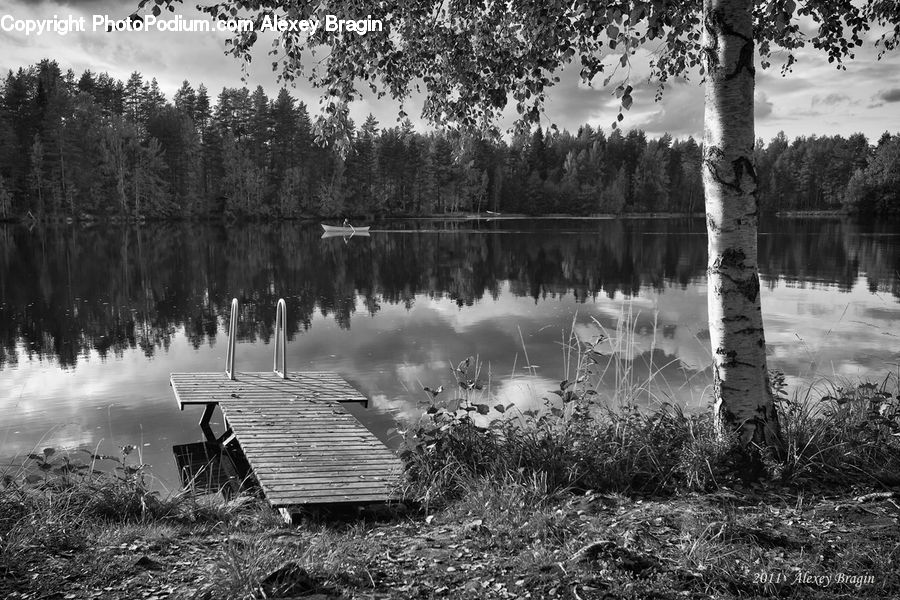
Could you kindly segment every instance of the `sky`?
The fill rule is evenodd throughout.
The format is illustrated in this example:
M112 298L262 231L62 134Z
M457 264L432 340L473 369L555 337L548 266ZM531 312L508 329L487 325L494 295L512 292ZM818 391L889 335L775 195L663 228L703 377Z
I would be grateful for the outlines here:
M195 87L203 82L214 98L223 87L263 86L272 98L280 87L271 68L268 39L260 42L243 84L240 61L224 54L226 33L170 32L91 32L91 15L126 16L136 8L138 0L0 0L0 18L7 14L17 19L45 19L87 16L87 32L72 32L64 36L54 33L26 36L22 32L0 30L0 72L26 67L45 58L55 59L63 70L105 72L124 81L135 70L149 79L155 76L168 99L185 79ZM788 137L863 133L874 142L884 131L900 132L900 50L877 61L875 49L867 43L847 65L847 71L839 71L813 49L800 50L794 72L782 78L776 58L772 70L757 70L756 97L756 136L767 141L783 130ZM641 128L653 137L668 133L675 137L702 136L703 90L697 76L668 85L662 102L654 102L654 85L646 83L640 65L631 74L635 102L622 124L625 129ZM584 122L608 131L619 109L611 88L590 88L579 82L578 67L561 72L561 82L549 92L543 124L575 131ZM351 115L358 124L371 112L383 127L397 123L398 103L385 99L366 98L351 107ZM316 112L320 94L305 82L297 82L290 92ZM189 0L178 11L187 18L204 18ZM404 107L412 118L419 114L422 104L415 98ZM414 118L417 129L427 130L429 126Z

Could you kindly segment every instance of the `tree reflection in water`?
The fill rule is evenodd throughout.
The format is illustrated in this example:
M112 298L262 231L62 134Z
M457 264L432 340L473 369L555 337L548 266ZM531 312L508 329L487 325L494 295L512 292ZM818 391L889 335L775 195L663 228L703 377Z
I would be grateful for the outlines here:
M706 240L701 219L640 220L589 220L401 221L376 224L369 239L323 240L318 224L254 224L230 227L192 223L70 226L29 230L12 226L0 226L0 368L17 360L17 346L29 357L52 358L64 367L75 367L80 355L93 350L103 357L139 347L148 357L167 347L180 327L195 348L214 343L219 326L226 327L231 297L241 297L243 314L238 339L268 341L274 328L276 299L288 300L288 338L309 327L315 310L349 330L354 313L376 314L384 304L412 307L418 297L452 299L459 307L470 306L486 296L497 298L504 284L513 295L539 299L571 294L581 302L601 296L634 295L646 287L662 293L668 285L684 288L705 282ZM764 222L760 242L760 261L763 283L771 288L781 279L795 285L830 285L847 291L864 274L870 291L900 297L900 243L889 224L862 225L837 218Z

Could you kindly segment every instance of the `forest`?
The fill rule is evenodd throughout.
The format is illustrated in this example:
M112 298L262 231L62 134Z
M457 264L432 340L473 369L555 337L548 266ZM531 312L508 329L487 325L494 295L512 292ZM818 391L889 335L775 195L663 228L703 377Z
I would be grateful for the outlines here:
M291 218L325 216L427 216L489 211L535 215L566 214L573 215L702 211L703 197L700 175L701 147L695 139L650 138L641 130L605 132L585 124L576 132L538 129L506 140L482 137L453 130L418 133L408 119L388 128L369 116L342 147L322 144L309 110L283 87L272 100L262 88L224 88L213 100L205 86L185 82L169 101L155 80L135 71L125 83L104 73L62 71L56 61L45 61L7 74L0 88L0 219L58 220L73 219ZM790 141L782 133L767 143L759 139L755 149L762 212L826 210L868 214L900 213L900 135L886 132L874 144L863 135L801 137Z

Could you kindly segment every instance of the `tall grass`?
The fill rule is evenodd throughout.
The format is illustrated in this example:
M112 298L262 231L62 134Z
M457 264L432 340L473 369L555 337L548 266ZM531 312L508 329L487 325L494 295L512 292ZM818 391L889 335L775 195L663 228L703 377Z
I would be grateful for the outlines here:
M0 574L15 572L17 565L25 564L46 553L64 550L83 551L93 544L94 527L111 524L134 524L151 528L171 523L216 524L230 521L247 509L247 502L228 503L183 492L165 495L151 488L145 466L132 456L133 446L123 446L119 457L98 454L96 451L82 450L73 455L50 448L28 455L20 466L8 468L0 474Z
M563 376L558 388L546 396L540 409L524 410L500 402L476 382L481 365L468 359L453 370L461 395L445 401L429 396L424 416L407 427L401 455L406 464L406 495L432 507L470 496L488 481L511 483L550 497L570 491L597 491L630 494L669 495L684 491L707 491L748 478L742 463L746 455L734 436L719 436L710 410L690 414L671 399L678 394L660 373L669 364L649 365L648 376L639 376L634 368L637 317L628 310L612 332L603 328L597 340L579 340L574 327L561 339ZM900 484L900 384L894 374L879 382L809 387L788 394L781 373L771 375L786 451L782 457L768 457L763 476L772 483L794 485ZM612 388L611 398L602 398L601 390Z
M813 482L832 483L865 481L887 486L900 485L900 376L891 372L879 382L844 382L826 381L810 384L790 395L776 385L776 398L786 451L782 461L771 466L782 479L798 482Z
M512 405L503 405L477 382L481 364L468 358L453 371L460 396L449 400L430 398L424 416L407 429L402 455L407 465L407 494L428 504L443 503L470 493L475 482L488 480L514 482L531 489L537 481L548 497L570 490L603 490L634 493L670 493L685 487L706 488L715 482L728 446L716 439L709 416L688 414L657 391L663 365L649 365L649 376L640 378L633 366L637 317L628 311L611 332L595 321L603 334L589 341L579 339L573 326L561 340L563 375L558 387L542 398L542 409L522 410ZM600 390L609 382L614 391L610 398L603 398ZM655 400L655 409L649 412L637 406Z
M72 454L46 447L41 453L30 453L19 467L8 469L0 475L0 493L4 499L0 509L0 524L22 511L34 511L46 507L69 517L145 523L169 519L201 519L222 517L217 511L218 503L206 503L193 494L186 492L165 495L151 487L149 473L139 457L132 457L135 446L122 446L118 457L81 449Z

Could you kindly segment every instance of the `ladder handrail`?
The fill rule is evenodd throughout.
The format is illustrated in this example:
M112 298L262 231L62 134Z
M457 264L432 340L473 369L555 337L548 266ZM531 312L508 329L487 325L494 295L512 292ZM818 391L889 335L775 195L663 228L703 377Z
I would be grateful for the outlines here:
M237 297L232 299L227 351L226 356L225 375L231 380L235 380L234 365L235 345L235 341L237 334L237 324L239 304Z
M274 360L273 371L283 379L287 379L286 362L286 334L285 330L286 322L286 301L282 298L277 301L276 310L275 337ZM280 365L279 362L279 349L280 351Z

